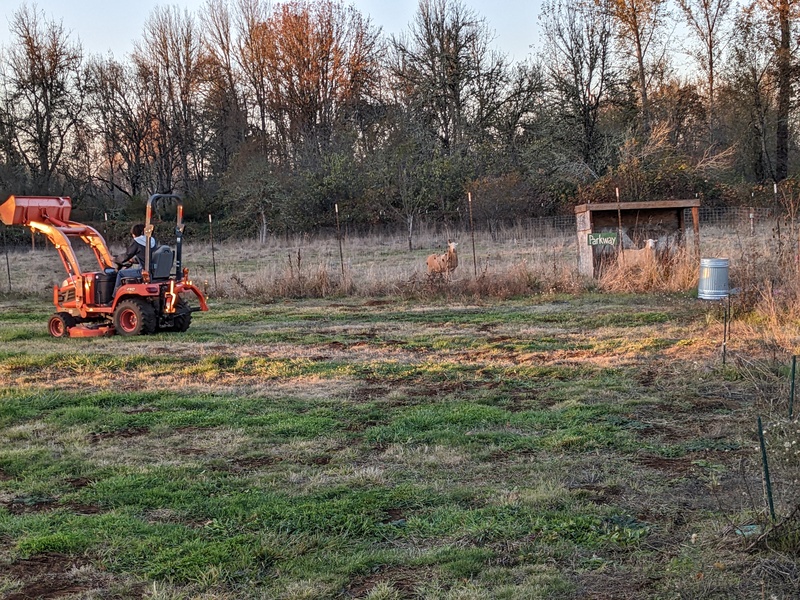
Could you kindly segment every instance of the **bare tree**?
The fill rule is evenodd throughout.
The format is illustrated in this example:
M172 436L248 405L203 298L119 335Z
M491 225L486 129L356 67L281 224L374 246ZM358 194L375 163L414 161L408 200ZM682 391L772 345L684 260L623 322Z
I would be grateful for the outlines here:
M203 121L209 129L209 150L212 157L212 169L215 174L222 174L227 170L233 157L246 138L247 130L246 110L242 91L241 74L236 65L236 34L232 13L227 0L208 0L201 14L204 46L207 57L207 80L204 101L204 116Z
M10 78L8 71L8 62L3 53L4 49L0 47L0 186L10 189L27 190L29 178L24 160L18 148L16 135L14 107L11 90L9 86Z
M203 182L208 166L202 151L197 129L200 125L198 114L205 69L200 32L195 20L188 12L180 13L177 8L155 8L146 22L142 40L136 43L133 58L141 79L146 85L140 93L150 94L156 102L152 153L158 167L157 191L172 190L177 186L185 192L195 182Z
M631 52L634 60L641 106L643 128L646 132L651 125L650 120L649 83L652 70L648 61L654 61L658 67L663 60L663 55L652 56L666 19L666 0L597 0L607 9L617 23L619 36L624 51Z
M596 177L600 166L597 162L599 141L598 124L602 110L609 102L613 64L612 57L613 28L609 13L598 8L596 4L587 2L571 3L555 0L543 6L543 28L547 42L547 71L556 95L556 111L570 122L577 123L580 133L577 143L580 148L580 156L586 168Z
M775 41L777 88L778 99L777 103L776 144L774 180L780 181L786 178L788 174L789 140L789 121L793 92L792 88L793 64L791 29L791 19L796 11L796 2L792 0L767 0L766 4L777 21L778 33Z
M732 0L678 0L679 5L684 14L690 30L697 38L701 48L693 54L705 76L707 101L707 112L709 119L713 119L715 114L715 99L717 67L724 44L724 36L725 20L732 5ZM714 127L709 123L710 129Z
M794 100L793 80L796 74L796 41L792 40L791 21L796 15L797 3L793 0L754 0L740 8L735 18L728 79L727 98L732 104L730 113L747 121L747 127L739 127L741 146L750 155L748 160L758 181L770 178L776 182L785 179L788 174L791 135L790 124Z
M140 93L146 82L141 82L133 66L110 59L91 59L86 70L86 86L88 107L91 117L90 125L96 133L96 140L101 142L104 159L94 176L105 186L110 196L121 193L127 198L146 194L150 190L156 189L157 185L151 172L153 136L157 131L153 127L155 115L155 101L152 95Z
M268 71L267 60L269 43L268 22L270 12L268 3L263 0L235 0L234 24L236 31L235 59L243 76L245 84L244 101L245 109L251 124L258 133L263 149L266 153L266 140L269 130L268 85Z
M491 125L498 133L500 146L513 154L517 153L522 142L533 127L537 113L541 110L542 102L545 93L544 68L540 64L533 62L516 63L508 72L507 83L502 91L503 99L492 119Z
M774 47L770 42L770 27L756 3L752 3L741 8L734 17L734 36L726 74L725 96L732 118L729 127L732 131L733 138L739 141L739 152L744 155L744 171L750 173L758 181L764 181L768 178L775 179L775 162L770 149L771 132L774 126L776 83L773 76L775 61Z
M447 153L461 145L468 129L468 104L479 85L479 79L488 60L494 68L496 61L490 58L488 48L490 37L485 22L459 0L421 0L408 37L393 38L391 42L394 53L392 72L407 97L435 126L442 146Z
M300 1L289 2L278 6L268 22L268 36L266 84L269 111L280 145L287 156L296 155L301 148L318 154L324 152L333 140L336 128L349 117L362 98L373 93L378 71L377 30L355 9L330 0L321 0L313 3Z
M43 194L59 185L57 179L64 155L75 140L74 136L83 109L81 72L82 50L79 42L71 42L61 23L47 21L42 12L24 5L12 17L10 30L15 41L8 50L8 67L3 103L7 111L6 117L16 153L23 160L36 188Z

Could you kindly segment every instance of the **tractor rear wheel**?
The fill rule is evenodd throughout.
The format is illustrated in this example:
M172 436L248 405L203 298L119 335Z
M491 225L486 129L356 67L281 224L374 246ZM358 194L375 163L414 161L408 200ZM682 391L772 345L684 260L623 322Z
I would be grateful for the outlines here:
M52 315L48 323L48 330L51 336L58 338L69 336L69 328L74 327L78 322L68 313L64 312L60 312Z
M125 336L144 335L149 334L154 332L156 328L156 315L153 306L145 300L138 298L132 298L120 302L114 313L113 321L116 332Z

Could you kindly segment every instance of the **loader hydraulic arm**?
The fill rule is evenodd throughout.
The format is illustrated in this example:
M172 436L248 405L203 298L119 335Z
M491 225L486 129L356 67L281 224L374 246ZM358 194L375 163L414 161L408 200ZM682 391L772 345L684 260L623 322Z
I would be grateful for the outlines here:
M58 251L68 275L73 276L80 276L82 272L69 238L79 238L91 248L101 269L114 268L114 262L102 236L92 227L69 220L71 209L71 199L64 197L18 197L12 196L0 206L0 220L7 225L20 225L25 226L46 236Z

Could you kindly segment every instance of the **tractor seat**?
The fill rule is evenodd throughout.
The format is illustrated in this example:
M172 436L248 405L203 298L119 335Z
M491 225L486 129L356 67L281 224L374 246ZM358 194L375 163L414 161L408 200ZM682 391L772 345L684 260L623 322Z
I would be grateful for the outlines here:
M174 252L168 245L162 245L154 251L151 260L151 271L150 275L152 279L166 279L170 277L174 259Z

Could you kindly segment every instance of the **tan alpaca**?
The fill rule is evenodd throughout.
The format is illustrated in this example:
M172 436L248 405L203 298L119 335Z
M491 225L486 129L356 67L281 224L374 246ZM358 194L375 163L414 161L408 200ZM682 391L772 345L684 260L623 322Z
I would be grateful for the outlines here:
M426 261L428 273L429 277L449 277L458 265L458 260L456 250L457 243L448 239L448 250L443 254L431 254Z

